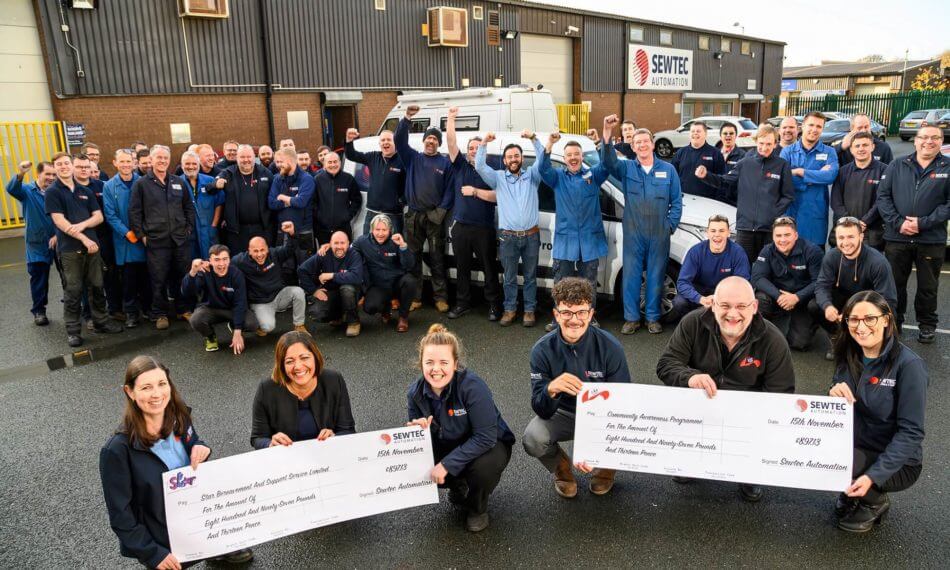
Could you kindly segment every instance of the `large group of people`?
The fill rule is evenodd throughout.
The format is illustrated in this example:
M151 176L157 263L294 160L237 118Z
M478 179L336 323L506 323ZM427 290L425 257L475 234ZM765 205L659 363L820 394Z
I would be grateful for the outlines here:
M922 360L900 341L912 266L917 272L918 342L933 343L937 324L937 289L950 215L950 160L940 154L941 130L922 126L915 138L915 153L894 159L887 144L871 137L866 115L853 118L854 128L837 151L819 141L825 118L818 112L805 115L800 136L794 118L758 129L755 150L737 150L734 126L721 128L722 148L707 144L705 123L693 121L689 143L668 163L654 156L652 132L609 115L596 139L602 161L585 165L581 144L569 140L563 147L564 168L553 166L550 153L562 136L523 132L537 159L527 168L522 146L511 142L500 151L500 163L488 154L495 133L472 137L461 150L455 126L458 109L449 109L445 134L448 157L439 152L444 132L429 127L418 151L407 141L416 107L410 106L395 131L380 134L379 151L357 152L358 130L349 129L343 156L324 146L312 157L286 138L276 150L228 141L218 162L210 145L197 145L182 155L178 174L171 172L169 147L141 143L115 151L111 179L98 168L99 148L88 143L75 157L62 152L36 166L32 184L22 182L34 165L24 161L6 191L23 204L34 323L47 326L48 278L54 264L63 279L64 321L70 347L82 345L83 318L89 330L114 334L148 319L164 330L174 317L188 321L211 352L218 349L216 325L228 324L232 352L244 352L246 332L264 337L276 328L276 313L291 310L293 329L278 340L272 377L262 382L254 399L253 448L345 435L356 429L343 376L327 368L313 338L320 323L344 327L349 338L361 334L360 310L407 332L410 312L422 305L422 261L429 265L435 308L452 320L472 312L471 270L483 269L489 321L514 325L522 298L522 325L532 327L539 317L536 275L540 249L538 186L543 182L554 190L556 218L553 236L554 310L530 356L532 418L524 433L523 448L553 475L556 494L571 499L578 491L574 470L591 473L589 491L602 495L611 491L615 472L572 463L560 443L573 439L575 400L585 381L632 382L623 347L595 318L598 264L607 251L598 188L609 175L620 181L625 199L623 222L622 334L662 332L663 290L671 239L682 217L683 192L706 196L736 205L735 241L726 215L710 216L705 239L686 252L665 322L678 324L655 370L663 384L704 390L712 398L719 389L794 393L795 375L789 349L807 350L819 327L829 332L836 369L830 394L855 403L854 483L838 500L839 527L856 532L868 531L890 507L886 493L908 488L920 474L927 375ZM204 461L210 451L196 436L186 407L160 362L142 356L130 363L124 388L129 400L121 430L102 451L103 482L111 519L125 553L152 567L178 568L168 548L157 476L164 470ZM408 390L409 423L425 428L435 425L433 481L450 488L450 499L468 508L467 527L475 532L488 526L487 502L510 458L515 437L494 404L489 383L462 365L461 342L441 325L434 325L419 343L420 376ZM355 178L342 170L343 157L366 166L368 185L363 233L354 239L353 222L365 205ZM449 305L445 244L449 224L458 273L457 300ZM762 498L762 487L742 483L739 494L750 502ZM622 143L612 136L620 124Z

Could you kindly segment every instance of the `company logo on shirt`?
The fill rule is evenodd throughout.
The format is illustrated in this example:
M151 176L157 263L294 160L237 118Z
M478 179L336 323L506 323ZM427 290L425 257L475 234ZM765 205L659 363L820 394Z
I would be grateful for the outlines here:
M720 269L720 273L730 273L732 272L732 268L731 268L725 267L727 268L722 268Z
M896 379L886 378L880 378L873 376L869 379L869 383L873 385L878 385L882 387L894 387L896 384Z
M880 180L872 179L868 179L868 183L874 185L878 185L880 182Z
M88 196L83 194L80 194L76 196L76 197L82 200L88 200Z
M265 182L269 180L269 177L262 177L260 178L261 182Z
M747 356L740 364L740 368L748 367L753 366L757 369L761 367L761 361L751 356Z
M226 286L227 285L223 285L219 287L222 292L232 293L235 291L234 288Z
M790 269L795 270L804 270L808 267L805 265L798 265L790 264Z
M440 175L444 175L444 171L443 169L435 168L433 170Z
M336 190L336 192L347 192L348 190L348 188L344 187L337 187Z
M447 410L447 414L450 416L463 416L467 414L467 410L463 408L455 409L451 409L451 408Z
M780 174L776 173L768 172L765 173L766 178L768 178L778 180L781 178Z
M608 390L603 390L596 388L587 390L582 394L581 401L584 403L599 398L608 399L610 394Z
M181 190L182 188L182 186L180 184L174 183L170 186L175 190Z
M196 476L186 477L180 472L168 479L168 487L170 491L175 491L190 486L195 485Z
M385 257L394 257L398 254L395 252L384 252L381 254Z
M273 261L271 263L267 265L260 268L261 273L262 272L266 272L272 269L276 265Z
M700 158L703 160L708 161L712 161L713 159L713 157L708 155L705 155Z
M948 173L932 173L930 178L935 178L944 179L948 178Z
M585 376L589 379L595 380L598 379L603 379L605 375L602 371L585 371Z
M820 153L816 155L816 160L819 161L825 161L829 158L827 153Z
M389 170L390 172L399 173L403 170L397 167L389 167Z

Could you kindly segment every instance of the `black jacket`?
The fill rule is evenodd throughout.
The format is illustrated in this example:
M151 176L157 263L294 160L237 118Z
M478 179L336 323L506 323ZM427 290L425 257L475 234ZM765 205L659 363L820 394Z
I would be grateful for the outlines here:
M874 138L874 144L872 152L872 158L887 165L893 162L893 153L891 148L888 143L881 139ZM854 161L853 155L851 154L850 149L842 149L839 145L837 151L839 168Z
M140 563L150 568L156 567L171 552L166 522L164 496L165 483L162 476L168 469L164 462L150 450L139 444L132 445L127 434L117 433L111 437L100 452L99 467L104 496L111 527L120 540L120 551L123 556L137 559ZM205 445L192 426L188 426L183 442L186 452L189 456L194 445Z
M245 320L247 309L247 295L244 274L232 264L224 276L217 275L213 270L197 272L195 277L190 276L190 271L183 276L181 287L182 293L187 296L198 296L198 306L206 305L211 308L228 310L232 311L232 324L234 328L244 330Z
M719 200L717 193L695 176L695 170L700 165L704 165L711 174L722 174L726 171L725 162L721 153L717 148L706 143L697 150L689 144L677 150L670 162L676 169L679 176L683 193L703 196Z
M883 175L878 193L878 211L885 221L884 237L886 241L927 244L945 244L947 239L947 221L950 217L950 159L939 154L926 169L919 170L915 153L891 163ZM906 216L918 216L919 234L912 236L901 234L899 230Z
M499 412L487 383L473 372L463 369L457 371L449 384L443 391L441 412L434 418L431 427L434 448L446 454L440 461L450 474L457 476L473 461L493 448L499 440L513 445L515 437ZM426 396L427 382L421 377L410 385L408 392L408 419L411 420L433 416L431 400Z
M763 157L757 151L746 155L733 169L721 176L709 171L703 181L710 186L721 189L725 200L737 204L736 230L759 231L770 230L775 219L785 213L795 197L791 171L787 161L774 155Z
M807 303L813 297L823 258L823 253L821 249L800 236L787 256L782 254L772 242L762 249L751 269L751 282L756 291L761 291L773 299L778 299L782 290L796 294L799 298L800 303Z
M298 398L284 386L276 383L271 378L265 378L259 384L253 403L251 444L253 448L260 449L268 447L274 434L283 433L297 442L298 426ZM337 436L356 433L347 387L341 374L334 370L324 368L318 377L316 390L307 398L318 430L331 429Z
M350 234L352 220L359 212L362 205L362 194L353 176L341 170L335 175L331 175L325 170L321 170L314 175L315 190L312 205L314 212L313 216L315 229L330 232L343 230Z
M848 216L856 217L867 225L866 241L869 245L876 246L883 243L883 222L878 212L877 199L877 192L887 165L877 160L872 160L866 168L858 168L857 163L853 161L840 167L837 177L832 187L830 203L835 220Z
M321 288L333 291L343 285L354 285L360 290L364 283L364 264L360 253L350 246L343 258L337 258L330 249L325 255L315 254L298 267L298 276L299 284L308 296ZM321 273L333 273L334 277L326 283L321 285L318 278Z
M879 356L866 365L859 378L853 377L846 363L838 364L832 384L843 382L847 384L856 398L854 406L854 445L881 454L865 473L876 485L880 486L905 465L920 465L922 461L922 442L924 438L924 420L926 405L926 394L929 378L924 361L896 339L892 339ZM894 350L901 350L889 370L886 364L888 353Z
M881 294L891 307L892 311L896 313L897 303L896 287L889 263L881 253L866 245L862 245L860 253L855 260L847 260L837 248L825 252L815 290L815 300L822 310L834 304L839 310L853 294L866 290L872 290ZM835 302L836 297L839 302Z
M581 339L573 345L565 342L558 327L537 341L532 349L530 359L530 369L532 397L531 402L534 412L543 419L551 418L559 409L574 415L576 408L576 397L561 393L552 399L547 392L547 386L553 379L566 372L586 382L632 382L622 345L613 335L597 327L590 327Z
M736 145L728 155L724 155L725 168L725 172L728 172L736 166L741 159L752 154L758 154L754 149L748 153Z
M158 181L152 171L136 180L131 189L129 212L129 228L140 238L147 238L146 247L162 247L181 246L189 240L194 232L196 212L192 197L190 196L185 182L177 176L166 173L165 185Z
M353 142L348 142L345 148L345 155L346 159L365 165L369 172L369 187L367 191L367 209L378 212L401 215L405 204L405 180L406 170L399 155L395 154L389 158L385 158L380 151L362 153L356 150Z
M687 387L689 378L697 374L707 374L711 376L719 389L730 390L784 393L795 393L795 375L787 341L779 329L756 313L743 338L724 360L724 345L721 340L718 324L711 309L701 308L686 315L677 326L656 368L659 379L668 386Z
M270 303L285 286L282 276L281 267L283 263L295 257L296 246L294 242L290 242L282 246L270 248L263 264L258 264L246 251L238 254L232 258L231 265L238 268L244 275L247 293L247 300L249 304L259 304Z
M226 184L223 190L225 197L221 228L237 236L240 230L239 193L246 190L242 176L237 166L233 166L222 171L217 177L225 179ZM274 222L274 213L268 205L268 199L271 183L275 176L269 169L258 164L254 164L254 169L250 176L250 185L256 192L258 206L265 233L265 240L269 243L273 243L275 227ZM213 185L208 185L207 190L209 194L214 194L220 191Z
M408 247L400 248L393 242L391 238L382 244L378 243L371 233L357 238L352 247L359 252L363 260L365 272L364 279L367 286L373 286L391 289L398 280L413 268L415 260L414 255Z

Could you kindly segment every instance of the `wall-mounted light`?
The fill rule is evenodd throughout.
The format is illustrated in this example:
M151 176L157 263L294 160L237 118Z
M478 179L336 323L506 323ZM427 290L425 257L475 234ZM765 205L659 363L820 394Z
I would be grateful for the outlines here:
M503 38L507 40L511 40L516 39L519 33L518 31L512 30L507 30L503 32Z
M572 25L568 25L567 28L567 34L573 33L577 33L581 30L579 28Z
M715 52L711 55L715 58L713 59L721 60L723 57L723 52L719 51Z

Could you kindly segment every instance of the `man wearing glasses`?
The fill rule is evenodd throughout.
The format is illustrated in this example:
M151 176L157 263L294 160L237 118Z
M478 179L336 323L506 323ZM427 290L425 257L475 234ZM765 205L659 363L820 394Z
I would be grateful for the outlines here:
M861 221L854 217L843 217L838 220L835 227L836 248L825 252L815 289L815 297L809 303L808 308L814 319L829 334L833 348L839 330L840 312L852 295L865 290L873 290L881 294L892 308L897 307L897 294L890 267L883 254L872 248L863 246L864 233ZM834 360L833 350L829 349L825 356L828 361Z
M806 240L799 238L794 218L783 216L776 219L772 225L772 243L763 248L753 265L751 282L755 288L760 314L778 327L786 336L791 348L802 351L807 350L817 327L807 309L808 303L814 296L815 284L819 274L823 256L821 249Z
M788 344L779 329L758 314L758 304L751 284L743 277L731 276L721 281L714 290L712 303L707 310L691 312L679 323L657 365L657 375L664 384L675 387L686 387L704 390L709 398L713 398L719 389L779 393L795 393L795 376ZM739 495L748 502L758 502L764 493L761 486L739 483ZM683 484L691 482L690 478L674 477L675 482Z
M622 347L614 336L602 329L590 326L594 315L593 304L595 292L590 282L580 277L567 277L555 284L551 291L555 306L553 313L559 327L541 338L532 349L530 362L532 390L531 404L536 416L529 422L523 437L524 448L530 456L538 458L548 471L554 475L555 492L563 498L574 498L577 493L577 483L573 473L570 459L558 443L572 440L574 436L576 397L583 389L583 382L632 382ZM612 489L615 471L604 469L593 469L589 487L593 494L604 495ZM580 470L588 472L586 465L577 465Z
M934 342L938 317L937 313L939 274L944 257L947 235L947 221L950 217L950 161L939 153L943 137L941 129L935 126L919 128L915 138L915 153L891 163L882 177L878 195L878 210L885 223L884 234L886 258L890 263L897 286L897 303L895 313L899 330L902 326L907 302L907 283L913 265L917 270L917 291L914 303L919 328L918 341L927 344Z

